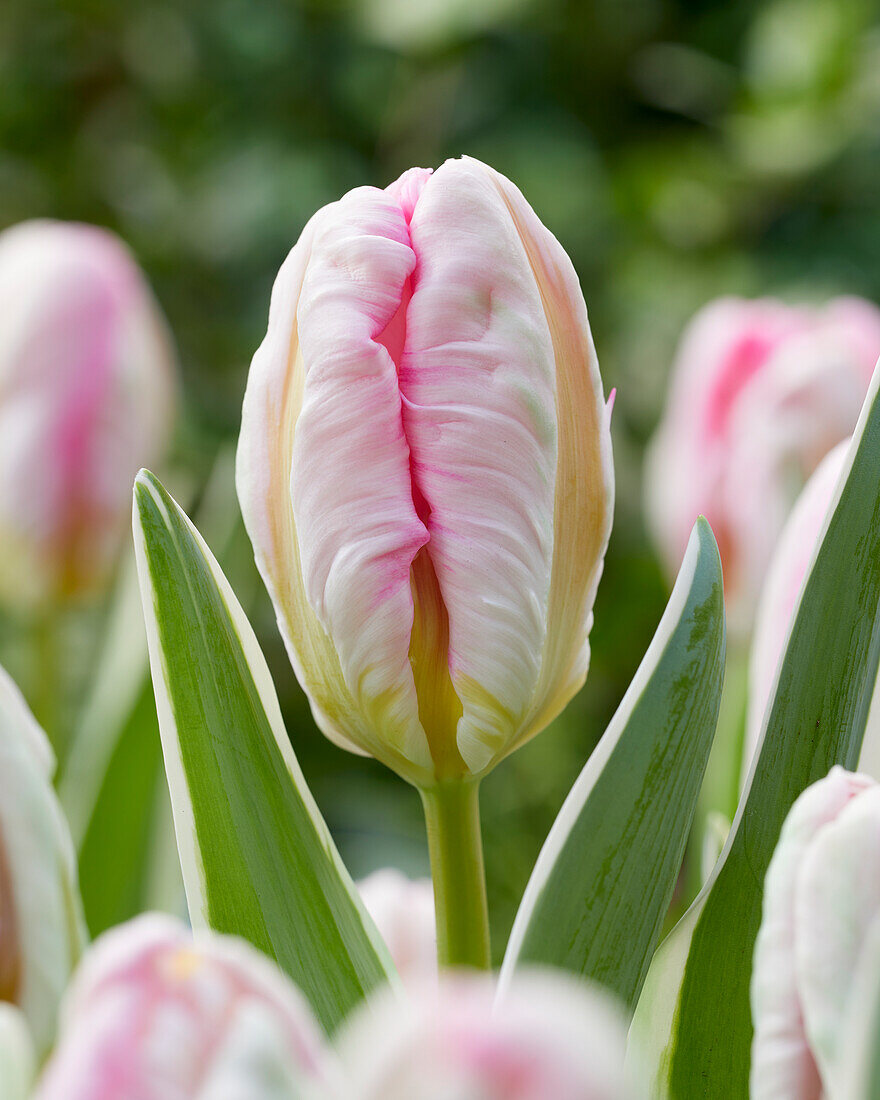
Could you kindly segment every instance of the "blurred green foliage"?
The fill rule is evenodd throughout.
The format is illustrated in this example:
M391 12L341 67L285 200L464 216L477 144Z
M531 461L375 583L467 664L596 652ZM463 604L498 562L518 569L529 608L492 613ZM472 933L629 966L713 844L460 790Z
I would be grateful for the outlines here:
M715 294L772 292L805 297L852 291L880 300L880 10L869 0L320 0L297 4L283 0L5 0L0 7L0 226L43 214L107 224L126 238L145 268L171 323L179 347L187 411L177 457L198 478L205 477L216 449L236 433L248 361L263 334L273 274L314 209L362 182L384 185L407 167L469 152L513 177L570 253L583 283L606 385L619 388L613 423L618 485L616 526L596 609L592 670L585 690L554 727L501 767L485 784L484 819L496 953L500 953L518 898L556 809L627 686L663 609L665 590L640 517L642 450L659 414L673 344L687 316ZM333 749L316 733L283 652L262 589L252 611L274 672L297 754L355 874L392 860L411 872L427 870L418 798L382 768ZM233 582L256 592L247 553L234 562Z

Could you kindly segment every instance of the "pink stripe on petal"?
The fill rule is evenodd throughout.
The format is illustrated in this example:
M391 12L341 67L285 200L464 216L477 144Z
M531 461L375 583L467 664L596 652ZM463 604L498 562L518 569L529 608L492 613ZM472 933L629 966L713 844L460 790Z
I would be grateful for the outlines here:
M555 364L549 329L531 267L507 209L486 168L473 160L445 163L424 186L410 224L412 246L418 258L400 373L405 429L412 453L413 477L428 507L429 552L449 618L449 668L464 711L458 726L458 748L469 768L479 771L517 733L530 706L540 670L551 571L556 460Z
M396 363L381 340L400 310L415 263L404 212L392 196L372 188L360 188L327 209L317 223L298 308L299 338L305 373L303 404L297 423L292 459L291 492L307 599L335 644L346 684L376 728L387 732L410 757L424 741L408 653L413 620L410 568L419 548L429 540L413 502L409 450L403 427Z

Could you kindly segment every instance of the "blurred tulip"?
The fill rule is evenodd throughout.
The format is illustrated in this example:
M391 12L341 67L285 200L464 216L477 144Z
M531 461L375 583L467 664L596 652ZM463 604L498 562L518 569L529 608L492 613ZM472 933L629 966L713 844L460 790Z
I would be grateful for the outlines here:
M607 996L566 975L550 972L519 972L501 1000L496 1001L496 985L489 975L469 976L463 973L446 977L402 1000L390 992L370 1003L346 1025L338 1045L347 1081L346 1100L573 1100L622 1100L633 1095L624 1072L626 1029L622 1015Z
M267 336L254 358L245 399L238 462L238 488L245 520L295 668L321 729L337 743L375 756L420 787L483 773L554 719L585 680L593 602L610 530L613 488L609 421L582 295L569 258L510 182L479 161L448 161L434 173L414 168L384 190L360 187L314 215L280 271L274 287Z
M427 983L437 975L437 955L433 885L429 879L411 880L394 868L384 868L374 872L357 885L367 910L388 947L398 973L405 983Z
M244 941L205 931L194 934L178 921L150 913L101 935L87 954L64 1003L61 1039L35 1091L38 1100L295 1100L306 1081L320 1078L327 1065L323 1038L303 998L276 966Z
M122 242L108 232L88 225L32 220L0 233L0 296L4 303L0 342L0 599L9 604L26 607L102 587L120 548L127 524L132 479L140 466L160 460L171 424L175 393L173 358L167 329L142 274Z
M751 1073L751 1100L801 1100L838 1095L837 1085L842 1075L841 1052L849 997L871 927L880 915L880 787L869 778L834 767L827 777L807 789L796 801L785 822L765 880L763 916L756 944L751 990L754 1031Z
M692 320L682 340L673 369L667 407L646 462L647 509L652 529L672 574L677 569L695 518L701 512L707 516L718 540L724 567L729 623L735 635L749 632L760 588L779 535L797 493L824 455L853 431L880 349L880 310L859 298L839 298L820 309L789 306L771 299L750 301L725 297L707 306Z
M27 1100L34 1074L34 1056L31 1040L24 1017L18 1009L7 1003L0 1003L0 1081L2 1088L0 1095L5 1100Z
M28 1022L37 1050L44 1053L54 1034L58 1005L85 938L77 885L75 855L69 831L51 783L55 760L49 744L10 677L0 667L0 1000L19 1006Z

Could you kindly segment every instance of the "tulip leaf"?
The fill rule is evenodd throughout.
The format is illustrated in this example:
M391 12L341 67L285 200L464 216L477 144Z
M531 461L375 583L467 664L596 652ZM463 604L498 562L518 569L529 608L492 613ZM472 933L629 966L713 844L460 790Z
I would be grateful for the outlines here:
M589 977L610 989L632 1010L657 943L679 871L717 721L723 677L725 640L721 563L709 524L702 517L694 528L675 588L653 640L618 710L564 803L540 854L515 922L501 975L505 983L518 963L549 964Z
M269 672L251 628L215 559L190 521L153 476L142 471L135 484L134 532L157 709L185 887L192 923L243 936L278 962L308 997L320 1021L331 1031L370 991L394 974L386 949L365 911L305 782L286 734Z
M851 769L856 767L880 660L880 401L880 371L876 373L847 457L847 463L804 585L765 720L763 732L726 845L709 881L656 954L636 1014L633 1032L654 1077L654 1094L685 1100L721 1096L734 1100L747 1097L752 1030L749 1006L749 988L754 944L761 917L764 876L785 818L796 797L837 763Z
M156 710L149 678L148 654L143 631L143 615L133 560L122 571L88 700L79 719L59 787L59 795L67 815L78 854L80 887L87 924L92 937L159 902L148 890L159 816L167 811Z

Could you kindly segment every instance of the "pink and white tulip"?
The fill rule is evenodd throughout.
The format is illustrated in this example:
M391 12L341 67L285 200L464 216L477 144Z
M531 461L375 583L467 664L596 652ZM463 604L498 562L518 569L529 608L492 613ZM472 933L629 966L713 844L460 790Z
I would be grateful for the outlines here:
M56 761L48 741L8 674L0 667L0 1000L19 1006L28 1024L38 1053L44 1053L54 1036L59 1002L84 943L85 933L78 892L75 854L69 830L51 783Z
M437 976L437 942L433 886L430 879L411 880L397 870L389 867L377 870L358 883L358 888L367 910L388 947L397 972L406 984L427 984Z
M140 466L161 460L171 423L175 396L173 357L167 329L145 280L125 246L109 232L89 225L31 220L0 233L0 298L4 303L0 337L0 587L0 600L21 607L93 591L105 584L126 533L132 479Z
M384 190L361 186L314 215L279 272L272 297L267 335L252 363L243 412L236 479L244 517L292 662L320 727L332 741L375 756L419 786L483 773L554 718L586 679L593 604L610 530L613 488L609 420L583 298L571 262L511 182L478 161L463 158L431 171L413 168Z
M416 991L405 1001L390 992L372 1001L345 1026L338 1048L347 1079L346 1100L528 1100L623 1100L634 1095L624 1068L626 1030L622 1015L605 995L561 973L519 972L499 1001L493 977L462 972Z
M294 1100L303 1088L331 1073L322 1034L298 991L267 958L241 940L208 932L192 933L176 920L148 914L104 934L91 948L75 978L65 1002L60 1041L34 1093L35 1100L217 1100Z
M725 297L700 310L685 332L674 365L666 410L646 462L646 489L649 521L672 576L678 567L696 514L704 513L712 525L721 551L730 626L739 635L749 632L759 592L777 540L798 492L825 454L854 429L880 350L880 309L857 298L837 298L821 308L789 306L773 299L747 300Z
M849 773L836 766L827 777L807 789L796 801L787 818L765 880L763 917L756 944L751 992L754 1031L751 1072L751 1100L818 1100L822 1096L837 1096L844 1071L842 1050L849 999L871 929L880 917L880 787L867 776Z

